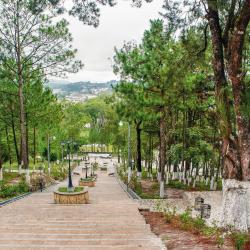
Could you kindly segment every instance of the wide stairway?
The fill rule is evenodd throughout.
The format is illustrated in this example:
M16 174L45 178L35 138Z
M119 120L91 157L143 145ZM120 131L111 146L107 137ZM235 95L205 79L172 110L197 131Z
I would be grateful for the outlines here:
M0 208L0 249L23 249L27 250L40 249L72 249L76 250L101 249L127 249L135 250L140 249L151 250L164 249L161 240L151 232L150 227L139 213L137 203L130 199L120 186L115 177L110 177L105 173L98 172L98 180L95 188L89 188L90 198L90 204L80 205L57 205L53 203L53 190L51 187L48 191L41 193L35 193L30 196L6 206ZM79 176L72 178L76 186ZM64 182L58 185L66 185ZM81 172L80 166L77 170Z

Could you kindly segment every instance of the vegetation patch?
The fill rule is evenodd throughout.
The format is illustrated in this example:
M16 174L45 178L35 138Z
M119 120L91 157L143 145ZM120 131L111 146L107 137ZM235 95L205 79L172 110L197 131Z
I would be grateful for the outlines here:
M29 191L29 187L22 179L22 181L14 185L9 184L5 181L0 181L0 199L3 200L15 197L16 196L26 193Z
M22 177L22 176L18 174L20 173L9 172L3 172L3 178L6 183L7 183L15 181L20 181Z
M188 185L178 180L169 180L169 184L168 182L167 187L173 188L180 189L187 191L211 191L210 188L210 182L208 182L207 186L205 182L196 182L196 186L194 188L192 185ZM217 190L222 190L222 182L220 179L218 182Z
M71 193L73 192L69 192L67 187L61 187L57 190L60 192L65 193ZM82 192L84 189L84 187L74 187L73 193L74 192Z
M95 181L95 177L89 177L85 178L81 178L80 181L88 182Z
M196 236L206 242L210 242L211 244L215 245L220 248L224 246L228 249L247 250L250 244L250 234L236 231L232 228L220 228L214 225L212 227L206 225L205 220L199 217L193 218L191 215L191 209L187 209L184 213L180 214L176 214L176 208L164 208L159 205L156 208L162 216L164 223L169 225L172 228L188 232ZM231 244L234 248L230 248Z

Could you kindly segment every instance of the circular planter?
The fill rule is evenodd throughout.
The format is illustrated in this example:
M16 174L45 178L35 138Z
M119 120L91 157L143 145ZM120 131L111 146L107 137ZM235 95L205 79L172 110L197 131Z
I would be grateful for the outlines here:
M79 182L79 186L82 186L95 187L95 179L90 180L86 180L82 179L82 181L80 178Z
M101 168L100 166L100 170L104 172L107 172L107 167L106 166L102 166Z
M89 194L87 189L86 187L83 191L79 192L68 192L70 193L64 192L54 191L54 200L56 204L85 204L89 203Z

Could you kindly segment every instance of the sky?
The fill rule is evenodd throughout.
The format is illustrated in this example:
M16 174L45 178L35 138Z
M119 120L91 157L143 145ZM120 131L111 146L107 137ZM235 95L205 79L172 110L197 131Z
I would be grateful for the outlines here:
M119 0L118 5L112 8L110 7L102 7L101 10L100 24L98 28L96 28L84 25L76 18L68 17L70 24L69 28L73 36L73 46L78 50L77 59L80 59L84 64L84 68L79 72L75 74L69 74L66 80L71 82L80 81L104 82L118 78L112 73L112 59L114 55L114 47L121 48L125 41L135 40L139 43L142 38L144 30L149 28L149 20L152 19L160 18L159 12L162 10L163 0L155 0L151 3L145 4L140 8L135 8L131 7L131 0Z

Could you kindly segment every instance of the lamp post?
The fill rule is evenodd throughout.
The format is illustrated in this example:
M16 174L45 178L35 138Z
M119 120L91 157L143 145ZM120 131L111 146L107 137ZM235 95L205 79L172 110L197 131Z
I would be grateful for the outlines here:
M64 146L67 144L65 142L61 142L62 150L61 152L62 156L61 170L63 173L64 171Z
M68 192L73 192L74 190L73 181L72 183L71 167L71 159L70 144L74 143L73 142L72 140L67 140L69 141L63 141L62 140L61 145L63 148L66 144L67 145L67 149L68 163L68 186L67 188Z
M61 143L62 149L61 153L62 157L62 164L63 166L64 158L64 149L65 143Z
M85 165L85 177L87 180L88 176L88 166L89 164L86 160Z
M68 177L69 175L68 180L68 192L72 192L74 191L74 187L72 181L71 169L70 162L71 164L70 151L70 145L71 141L69 141L67 142L67 146L68 162Z
M47 152L48 164L48 173L50 177L51 172L50 157L50 148L51 140L55 140L57 138L54 136L50 137L48 134L48 148Z

